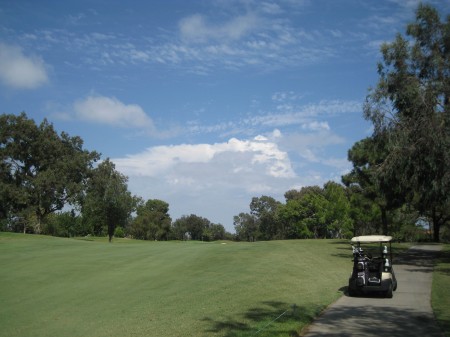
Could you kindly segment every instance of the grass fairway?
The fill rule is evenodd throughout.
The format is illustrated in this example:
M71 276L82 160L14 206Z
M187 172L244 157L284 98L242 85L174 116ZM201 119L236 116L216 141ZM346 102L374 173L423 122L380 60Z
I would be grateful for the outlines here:
M450 264L450 245L445 245L442 249L441 253L434 270L433 276L432 299L432 306L436 317L446 336L450 336Z
M320 240L280 241L250 243L150 242L116 239L110 244L104 239L91 241L7 233L0 233L0 336L84 336L118 336L168 336L293 336L318 313L342 294L342 290L347 284L351 266L351 252L348 241ZM268 323L284 313L275 323Z

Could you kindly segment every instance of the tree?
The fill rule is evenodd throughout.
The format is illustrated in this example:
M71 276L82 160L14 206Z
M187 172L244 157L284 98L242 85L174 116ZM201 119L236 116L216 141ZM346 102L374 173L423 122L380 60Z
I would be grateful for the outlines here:
M286 200L287 201L292 200L294 199L299 200L305 195L309 193L315 193L320 194L324 191L323 190L320 186L315 185L313 186L307 186L303 187L299 190L295 190L295 189L287 191L284 195Z
M207 241L211 241L224 240L226 237L226 233L225 229L223 225L219 224L210 223L209 226L206 227L204 231L205 240Z
M285 239L303 239L312 238L313 234L308 227L305 221L305 210L302 206L301 199L299 198L294 198L292 199L288 199L285 204L280 205L277 209L276 218L277 216L277 222L280 226L282 232Z
M350 210L351 206L345 189L342 185L329 181L324 186L324 196L328 202L328 205L326 214L327 230L330 235L337 238L347 237L351 237L353 224L350 214Z
M398 34L394 42L383 44L381 48L383 60L378 66L379 81L376 88L370 90L364 108L364 116L374 123L374 136L387 133L387 155L377 173L380 178L390 181L396 180L406 196L410 195L410 200L421 213L429 217L433 223L435 241L439 241L440 227L450 221L450 56L450 15L443 24L438 13L432 6L420 4L416 12L416 20L407 27L407 39Z
M376 233L380 233L380 227L381 211L379 206L371 200L365 196L362 190L359 186L352 185L346 188L349 195L350 205L350 214L353 224L353 236L368 235Z
M353 168L351 172L342 177L343 183L355 193L359 193L365 198L370 200L378 206L380 210L381 229L384 235L387 235L389 231L388 218L388 212L402 205L405 199L405 190L400 187L398 181L393 177L384 176L379 174L379 171L388 154L386 146L387 138L384 134L379 134L375 137L369 137L355 143L352 148L348 151L348 158L353 164ZM379 233L380 228L377 225L374 232Z
M137 206L137 215L131 224L130 228L130 232L134 238L146 240L166 240L169 238L171 222L171 218L169 214L169 204L164 201L156 199L150 199L143 205Z
M269 240L279 238L277 235L279 234L279 229L277 225L275 216L277 208L281 203L277 201L273 198L268 196L262 196L258 198L253 196L250 206L250 214L254 216L260 231L262 239Z
M211 223L208 219L192 214L188 216L185 215L175 221L171 228L176 228L180 239L183 230L185 231L183 237L187 236L189 238L193 240L197 240L202 241L208 238L207 234L207 230L211 224Z
M82 220L80 216L76 215L75 210L70 211L54 213L50 214L45 220L43 224L43 228L42 233L48 235L64 237L83 236L89 234L88 228L83 228L82 224Z
M75 204L83 190L86 180L94 162L98 160L99 156L96 152L83 151L83 140L79 137L71 137L66 133L57 134L52 125L45 118L39 126L23 112L19 115L0 115L0 154L1 162L0 185L0 217L20 217L25 218L24 214L34 214L36 221L35 231L40 233L42 220L48 215L63 208L67 203ZM27 223L24 222L24 233Z
M314 238L325 238L327 235L327 214L328 202L324 196L322 191L315 189L308 189L306 193L298 200L299 203L300 225L307 228Z
M97 166L92 172L87 184L86 193L83 199L81 209L83 220L91 228L94 235L102 235L107 231L109 238L110 243L116 226L126 227L130 219L131 214L135 209L139 198L133 197L128 190L127 181L127 177L115 170L115 165L108 158Z
M241 212L241 213L233 218L233 222L238 240L243 241L253 242L258 240L260 236L259 225L254 215L248 214L250 213L245 213Z
M189 239L188 235L187 226L186 216L184 216L174 221L171 226L171 239L179 240L183 241Z

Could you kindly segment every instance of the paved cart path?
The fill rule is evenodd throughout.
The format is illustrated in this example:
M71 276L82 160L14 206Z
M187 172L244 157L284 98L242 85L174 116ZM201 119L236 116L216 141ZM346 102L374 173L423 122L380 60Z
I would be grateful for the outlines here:
M433 266L433 259L442 246L436 245L415 246L395 261L394 269L398 283L398 287L392 299L388 299L375 295L354 298L345 295L333 304L309 327L304 335L306 337L333 336L368 336L413 337L417 336L424 337L444 337L435 321L431 306L431 290Z

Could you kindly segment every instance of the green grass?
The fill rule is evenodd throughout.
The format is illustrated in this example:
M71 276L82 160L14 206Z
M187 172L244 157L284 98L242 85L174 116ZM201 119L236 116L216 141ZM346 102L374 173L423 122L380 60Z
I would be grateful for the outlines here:
M432 306L437 320L445 334L445 335L450 337L450 265L450 245L445 245L442 250L434 270L433 276L432 297Z
M224 242L205 243L199 242L150 242L116 239L110 244L104 239L68 239L8 233L0 233L0 336L84 336L119 336L221 336L232 337L269 336L294 336L328 305L341 296L352 267L350 246L347 241L321 240L279 241L248 243ZM275 323L270 322L284 313Z

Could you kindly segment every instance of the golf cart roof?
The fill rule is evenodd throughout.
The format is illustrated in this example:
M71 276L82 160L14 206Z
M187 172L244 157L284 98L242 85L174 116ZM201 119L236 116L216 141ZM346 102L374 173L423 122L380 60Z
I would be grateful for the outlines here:
M351 239L351 242L369 243L380 242L390 242L392 239L392 237L390 236L376 235L370 235L366 236L362 236L354 237Z

